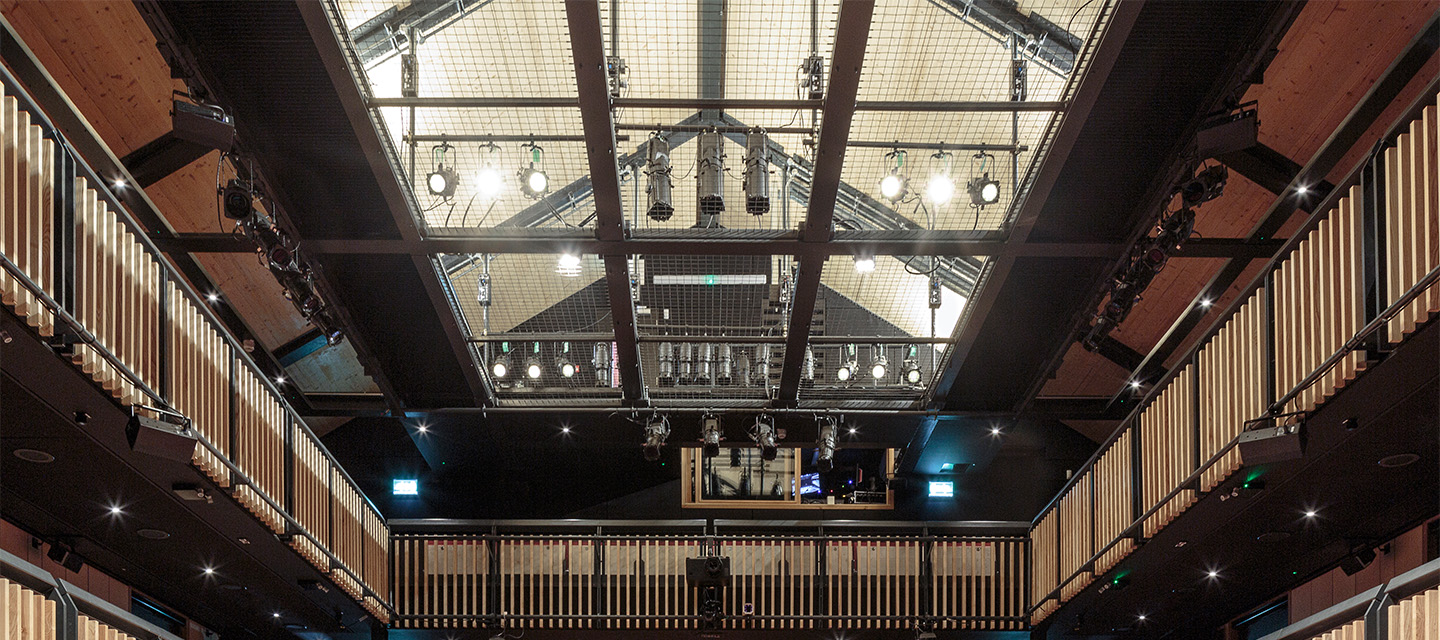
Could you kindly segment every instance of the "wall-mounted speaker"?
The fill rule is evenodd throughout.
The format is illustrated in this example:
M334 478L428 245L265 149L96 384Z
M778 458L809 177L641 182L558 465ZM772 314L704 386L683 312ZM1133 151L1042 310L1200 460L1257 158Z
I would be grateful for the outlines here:
M198 439L185 426L138 415L131 416L126 428L127 440L132 451L187 463L191 462Z

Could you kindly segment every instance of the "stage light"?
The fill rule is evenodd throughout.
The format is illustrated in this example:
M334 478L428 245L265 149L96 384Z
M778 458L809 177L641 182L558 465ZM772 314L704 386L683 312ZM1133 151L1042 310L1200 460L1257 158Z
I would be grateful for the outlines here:
M999 182L990 178L988 173L984 173L980 177L972 179L967 185L967 190L971 197L971 205L982 206L996 203L999 199L1000 191Z
M1224 165L1216 164L1203 169L1181 186L1179 192L1186 207L1193 207L1217 198L1222 195L1228 178L1228 170Z
M715 381L718 386L728 386L732 384L733 380L732 374L733 370L733 350L731 345L722 343L718 347L718 356L716 360Z
M856 256L853 258L854 268L857 273L866 274L874 272L875 268L875 259L870 256Z
M659 134L652 136L647 144L647 165L645 173L648 179L647 192L648 203L647 214L651 219L662 222L670 219L673 215L672 186L669 143Z
M287 381L286 377L282 375L283 376L277 376L274 381L278 385L284 385Z
M884 353L883 348L879 345L872 345L872 357L869 366L872 378L878 381L886 376L888 369L888 360Z
M1219 578L1219 571L1211 569L1207 571L1207 577L1213 580Z
M904 163L907 151L896 149L885 155L886 160L894 163L889 173L880 180L879 186L882 197L893 203L902 199L908 194L908 180L904 174Z
M543 148L531 142L524 146L530 150L531 159L528 166L521 169L519 175L522 193L528 198L537 199L543 197L548 190L548 175L539 168L543 158Z
M508 373L511 366L508 343L502 343L501 350L501 354L494 358L492 362L492 373L495 378L504 378Z
M116 178L112 183L113 188L116 190L124 190L127 186L126 181L122 178Z
M721 430L719 417L715 414L707 413L701 417L702 427L702 452L705 458L715 458L719 453L719 443L723 438Z
M424 434L428 433L428 427L422 424L421 425L417 425L416 429L419 434Z
M836 439L837 425L834 417L826 415L817 417L818 436L817 445L817 465L820 472L827 473L833 470L833 465L836 448Z
M696 227L709 228L716 226L715 218L724 211L723 190L724 158L723 145L724 137L714 130L701 133L698 137L698 157L696 170L698 211Z
M852 427L848 429L848 434L850 435L854 435L857 433L857 429L853 427Z
M697 352L695 360L694 375L692 379L693 384L700 386L711 386L714 382L712 371L714 360L714 345L710 343L700 343L697 347Z
M998 436L1002 433L1000 427L992 427L990 430L990 434L993 436Z
M657 385L663 387L672 387L676 385L676 380L674 372L674 343L663 342L658 345L658 359L659 367L657 379Z
M1308 193L1308 187L1304 186L1305 185L1301 185L1296 188L1296 194L1303 196Z
M771 346L768 344L761 344L757 349L754 364L754 373L758 386L764 387L768 387L769 383L770 364L771 356Z
M565 434L569 434L571 432L571 428L567 426L563 426L562 425L561 432Z
M536 379L540 378L543 371L541 364L537 358L532 357L526 360L526 376L531 379Z
M815 359L812 347L807 343L802 363L801 378L802 384L813 384L815 373Z
M1201 308L1205 308L1207 309L1211 307L1213 303L1210 299L1202 299L1199 304Z
M493 167L487 166L476 173L476 186L477 190L482 197L488 199L492 199L498 196L503 188L503 179L499 171Z
M273 612L272 614L272 618L276 618L277 619L281 617L281 614L278 612Z
M1139 380L1133 380L1128 383L1130 388L1137 390L1141 388L1142 384Z
M238 179L230 179L223 191L223 207L226 217L237 220L242 220L248 218L254 213L253 204L254 197L249 185Z
M557 262L556 273L565 277L576 277L580 275L582 271L581 260L580 256L570 253L563 253L558 258Z
M1308 519L1312 519L1317 517L1318 513L1314 510L1306 510L1304 513L1304 517Z
M952 160L952 154L941 150L932 156L938 165L936 171L928 181L926 190L927 196L935 205L942 206L949 202L954 193L954 182L950 175Z
M770 199L768 189L768 181L769 173L765 155L768 139L763 130L756 128L749 131L746 137L746 150L743 189L746 195L746 213L757 216L770 212Z
M762 460L771 461L776 459L778 452L776 441L776 430L771 417L764 414L757 416L755 422L750 431L750 436L760 451Z
M849 344L842 347L842 363L836 373L837 380L841 382L847 382L851 380L855 373L857 366L855 355L856 349L854 344Z
M922 372L917 362L912 359L906 359L902 365L902 373L903 377L908 384L917 385L921 382L922 376Z
M647 423L644 430L645 441L642 447L645 459L649 461L657 461L660 457L662 448L670 432L668 421L663 415L653 414Z
M675 382L679 385L689 385L694 382L693 375L693 359L691 342L682 342L679 346L679 356L678 360L679 366Z
M569 356L570 346L568 342L562 343L562 353L557 358L557 367L563 378L572 378L578 369Z
M611 371L610 366L610 343L603 343L594 344L592 351L592 366L596 375L596 387L610 387L610 375Z
M210 566L203 566L202 570L205 576L213 576L215 573L215 569Z
M432 148L432 158L433 168L427 177L427 187L432 195L448 199L454 195L459 182L459 177L452 164L447 164L448 153L453 148L447 143L443 142Z

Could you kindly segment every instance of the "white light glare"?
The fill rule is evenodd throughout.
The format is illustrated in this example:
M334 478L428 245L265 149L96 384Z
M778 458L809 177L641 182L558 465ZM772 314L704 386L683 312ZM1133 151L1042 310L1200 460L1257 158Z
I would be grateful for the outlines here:
M447 178L443 173L437 171L428 175L428 189L434 194L442 194L448 189Z
M893 173L886 176L881 180L880 185L881 195L885 198L892 201L898 200L903 196L904 190L904 179L898 175Z
M218 294L214 293L207 294L207 301L213 303L218 302L220 298Z
M873 365L872 366L871 377L877 380L885 377L887 369L886 365L882 363L878 363Z
M537 193L542 193L546 191L548 187L548 178L545 173L538 171L532 171L527 178L527 183L531 191Z
M285 385L287 380L285 376L277 376L275 379L275 383L279 385Z
M1302 196L1308 194L1308 187L1304 186L1305 185L1301 185L1296 188L1296 193Z
M428 433L428 427L422 424L417 426L417 432L421 434Z
M532 363L527 366L527 376L532 379L538 379L542 373L542 367L537 363Z
M1304 517L1313 519L1318 515L1316 511L1312 510L1306 510L1304 513Z
M953 195L954 191L954 183L947 175L941 174L937 174L931 177L927 185L927 196L935 205L943 205L949 202Z
M848 429L848 433L852 435L856 434L857 433L857 429L852 427Z
M487 166L481 169L476 176L476 183L479 194L484 198L494 198L499 195L502 190L503 186L502 178L500 172L495 168Z
M991 435L994 436L999 436L1001 433L1001 429L998 427L992 427L990 431Z
M506 376L508 372L508 367L503 361L497 361L493 363L492 370L493 375L497 378L502 378Z
M557 261L557 265L556 272L562 276L573 277L579 276L582 270L581 265L581 259L579 255L569 253L565 253L560 255Z
M854 258L854 268L857 273L872 273L875 269L875 261L873 257L862 257L858 256Z
M1133 389L1139 389L1141 386L1141 382L1137 380L1132 380L1128 385Z
M215 568L208 566L203 567L203 571L206 576L212 576L215 572Z
M999 183L991 181L984 184L981 189L981 197L986 202L994 202L999 200Z
M576 372L576 368L574 364L567 361L561 365L560 371L563 377L569 378L574 376ZM566 428L566 432L568 432L568 428Z
M110 515L114 516L118 516L123 514L123 510L120 506L116 505L109 506L109 511Z
M1213 303L1210 299L1202 299L1199 304L1203 308L1207 308L1207 309L1211 307Z
M1212 569L1207 572L1207 576L1211 579L1216 579L1219 575L1218 571Z

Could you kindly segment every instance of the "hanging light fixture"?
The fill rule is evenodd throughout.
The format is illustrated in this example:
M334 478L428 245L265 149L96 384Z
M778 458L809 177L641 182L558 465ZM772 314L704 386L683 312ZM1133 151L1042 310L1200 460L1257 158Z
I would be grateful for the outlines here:
M491 199L498 197L503 189L503 179L499 170L496 166L495 158L497 158L500 147L492 142L480 147L483 159L482 166L476 174L476 188L478 193L482 198Z
M757 216L767 214L771 208L768 187L769 172L765 156L768 138L763 129L755 128L747 132L744 180L743 189L746 194L746 213Z
M572 378L575 374L577 370L576 366L570 358L570 342L563 342L561 354L557 358L557 368L563 378Z
M889 161L894 161L891 171L880 180L879 186L882 197L893 203L901 200L908 194L908 180L904 174L904 163L907 152L901 149L896 149L884 156Z
M942 206L948 203L954 194L954 181L950 174L953 158L952 154L945 151L940 151L931 156L937 166L935 171L931 176L927 184L926 194L929 200L937 206Z
M576 277L582 274L582 264L580 256L573 253L567 252L561 254L557 260L557 266L555 272L560 275L566 277Z
M847 344L842 349L842 363L836 373L837 380L841 382L847 382L851 380L856 372L857 364L855 357L857 347L853 344Z
M766 414L758 415L754 424L750 431L751 438L759 449L763 460L772 461L776 459L778 451L776 430L772 418Z
M719 453L720 441L724 438L721 429L719 416L707 412L701 417L702 427L702 452L705 458L715 458Z
M549 190L548 175L540 168L543 158L543 148L533 142L529 142L523 147L529 150L530 159L528 166L521 169L518 174L522 193L527 197L533 199L538 199L544 196Z
M509 355L508 341L502 344L502 353L492 361L492 373L495 378L503 378L507 376L511 366Z
M902 364L902 377L908 385L919 385L923 377L923 373L918 363L918 348L914 345L908 345L906 351L906 357Z
M645 426L644 433L645 441L642 447L645 459L652 462L660 459L661 451L670 433L670 427L666 418L659 414L653 414Z
M833 470L834 457L837 449L837 421L833 416L823 415L816 418L818 430L817 449L817 466L820 472L827 473Z
M539 379L543 371L539 358L540 352L540 343L533 343L533 348L532 355L526 360L526 374L529 379Z
M669 142L657 132L647 142L647 167L645 172L648 178L647 193L648 202L647 215L653 220L662 222L670 219L673 214L672 190L673 186L671 171Z
M711 228L716 226L716 219L724 210L723 189L724 155L723 147L724 139L720 133L710 130L698 135L697 186L697 198L698 206L696 228Z
M872 378L878 381L884 378L888 371L888 360L881 345L872 345L872 358L869 364Z
M973 206L981 207L998 202L1000 195L1000 186L998 181L990 179L988 172L985 170L989 161L994 157L985 152L980 152L973 157L979 161L979 168L972 173L972 178L967 184L967 190L971 197L971 202Z
M865 274L874 272L875 268L875 260L873 256L865 256L857 255L853 257L853 262L856 273Z
M427 187L432 195L448 199L454 195L459 181L458 174L453 167L453 163L447 164L449 150L453 148L446 141L432 147L432 162L433 168L427 177Z

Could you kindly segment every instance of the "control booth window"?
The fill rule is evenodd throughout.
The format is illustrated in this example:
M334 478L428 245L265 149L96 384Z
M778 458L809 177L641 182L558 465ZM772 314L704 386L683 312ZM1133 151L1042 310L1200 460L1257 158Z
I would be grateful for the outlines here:
M822 464L816 448L777 448L774 459L765 461L759 448L751 446L720 447L718 455L706 458L701 448L688 448L682 451L682 494L684 507L729 508L788 508L893 509L893 495L885 483L885 471L894 467L894 449L843 449L836 451L829 465Z

